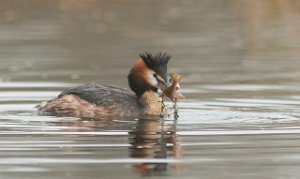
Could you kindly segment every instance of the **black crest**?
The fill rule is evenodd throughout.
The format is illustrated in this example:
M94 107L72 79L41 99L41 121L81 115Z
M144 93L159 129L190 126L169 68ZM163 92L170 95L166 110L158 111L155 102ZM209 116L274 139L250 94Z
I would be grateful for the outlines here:
M148 68L149 68L154 71L163 78L166 82L168 81L167 70L167 65L171 57L171 56L166 53L159 53L154 56L152 54L145 52L147 53L141 54L140 55L141 59L144 61Z

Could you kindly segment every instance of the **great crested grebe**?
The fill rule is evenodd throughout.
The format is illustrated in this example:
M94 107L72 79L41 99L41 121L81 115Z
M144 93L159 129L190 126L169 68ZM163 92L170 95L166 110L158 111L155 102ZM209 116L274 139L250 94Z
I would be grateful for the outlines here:
M55 98L51 100L42 102L41 104L37 106L39 115L46 115L63 116L87 118L101 118L117 116L122 117L129 117L147 115L158 115L167 111L162 111L161 103L161 99L158 94L158 89L163 90L169 86L168 80L167 65L171 57L171 56L165 53L161 53L154 55L147 53L139 55L141 59L137 61L130 71L128 77L129 86L133 92L123 88L106 85L95 84L81 85L69 88L63 91Z

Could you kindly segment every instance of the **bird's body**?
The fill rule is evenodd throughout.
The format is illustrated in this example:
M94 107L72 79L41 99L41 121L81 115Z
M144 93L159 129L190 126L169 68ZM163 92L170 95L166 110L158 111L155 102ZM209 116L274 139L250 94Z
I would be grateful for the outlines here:
M158 94L158 89L164 90L168 85L167 80L167 64L171 56L164 54L158 54L155 56L146 53L145 55L141 55L141 59L135 64L128 75L129 85L131 87L132 91L123 88L107 85L93 84L85 85L81 85L69 88L61 92L58 97L41 103L38 107L38 114L43 115L68 116L86 118L103 118L120 116L118 117L129 117L147 115L158 115L167 111L161 111L161 99Z

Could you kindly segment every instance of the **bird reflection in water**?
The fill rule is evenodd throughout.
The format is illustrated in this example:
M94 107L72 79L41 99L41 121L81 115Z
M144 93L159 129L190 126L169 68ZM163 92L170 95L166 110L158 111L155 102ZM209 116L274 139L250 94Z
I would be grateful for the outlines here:
M174 159L179 158L182 154L182 149L178 135L176 133L176 124L177 120L172 121L172 125L166 123L171 121L166 121L160 118L158 119L139 119L136 125L133 130L129 132L129 143L132 145L129 148L131 158L150 159ZM158 162L156 163L146 162L144 163L135 164L134 167L140 175L145 176L158 176L167 175L170 168L180 171L182 168L182 163L167 163L169 162L162 163Z

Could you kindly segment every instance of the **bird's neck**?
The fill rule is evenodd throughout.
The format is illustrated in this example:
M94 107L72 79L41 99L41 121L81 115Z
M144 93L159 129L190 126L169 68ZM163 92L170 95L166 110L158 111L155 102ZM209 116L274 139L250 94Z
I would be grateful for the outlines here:
M142 95L138 97L138 101L141 105L146 106L150 104L156 104L154 103L160 102L161 98L159 97L158 93L155 92L151 90L147 91L145 91Z
M162 110L161 105L162 107L162 98L156 92L152 91L146 91L144 94L139 97L138 98L138 103L142 106L144 110L144 114L155 114L160 115L162 111L160 110Z

